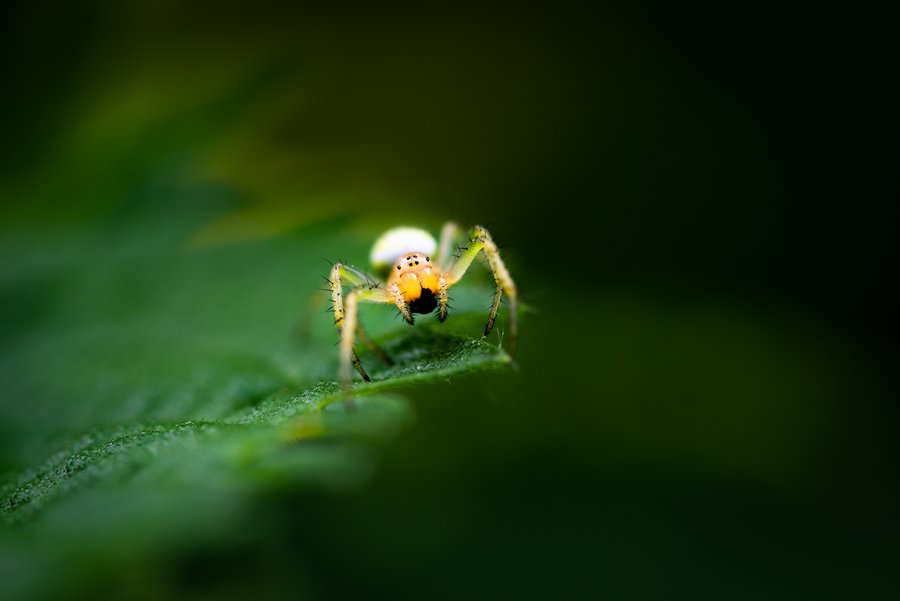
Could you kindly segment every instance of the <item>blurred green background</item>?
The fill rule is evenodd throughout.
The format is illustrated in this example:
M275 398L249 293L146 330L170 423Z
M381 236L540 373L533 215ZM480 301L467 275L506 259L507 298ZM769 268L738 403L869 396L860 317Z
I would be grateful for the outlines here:
M2 8L3 143L0 147L0 378L0 597L388 598L872 598L896 586L897 295L886 288L897 217L886 123L895 108L881 88L896 76L890 20L866 12L754 19L726 13L643 18L587 10L463 7L314 11L263 0L250 4L94 1L53 7L19 4ZM490 277L483 270L459 291L445 330L424 317L413 331L376 306L363 320L405 360L399 372L374 369L382 388L350 416L336 403L319 415L307 407L332 389L338 350L320 278L338 258L364 267L372 240L386 227L407 223L437 230L444 219L489 227L523 295L519 357L511 368L500 351L505 319L484 345L475 343L490 303Z

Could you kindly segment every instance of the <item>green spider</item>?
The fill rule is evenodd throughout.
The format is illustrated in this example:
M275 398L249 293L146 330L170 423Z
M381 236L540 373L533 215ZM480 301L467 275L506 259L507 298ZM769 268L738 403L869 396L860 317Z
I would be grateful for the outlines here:
M366 381L371 381L353 348L357 336L385 363L392 364L390 357L366 336L359 324L358 307L360 302L391 304L396 306L407 323L414 324L413 314L428 314L437 309L442 323L448 316L448 289L460 281L478 254L484 252L494 276L496 289L484 333L486 337L492 330L503 294L507 294L509 307L509 355L514 357L517 340L517 292L515 284L500 256L499 250L486 229L480 226L474 227L469 237L469 245L453 260L449 247L458 238L459 230L455 223L449 222L442 227L439 245L426 230L409 227L396 227L385 232L374 244L370 257L374 271L387 274L385 281L376 280L357 268L337 262L331 270L329 279L335 324L340 332L340 381L345 392L351 385L351 363ZM342 287L346 284L352 286L345 295Z

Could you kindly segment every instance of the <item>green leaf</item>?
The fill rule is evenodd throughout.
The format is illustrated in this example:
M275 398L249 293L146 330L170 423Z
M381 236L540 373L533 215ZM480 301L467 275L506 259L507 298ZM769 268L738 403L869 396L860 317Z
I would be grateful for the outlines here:
M184 184L177 173L146 184L129 206L93 226L65 230L37 227L24 238L9 232L1 240L17 250L18 262L4 265L0 278L10 329L2 341L5 358L0 368L11 393L4 398L3 468L8 474L0 488L0 517L9 524L64 521L53 536L80 540L90 522L90 536L99 540L121 537L103 514L91 516L88 506L105 497L150 536L169 531L173 514L192 515L190 507L212 493L234 498L287 483L331 487L359 484L371 470L374 457L367 445L395 434L412 416L408 402L392 393L399 388L509 364L496 339L473 338L482 329L491 287L478 280L460 291L450 320L444 325L426 316L412 329L381 307L364 307L360 318L396 363L387 368L367 353L360 355L374 381L353 385L354 409L338 401L336 331L324 309L329 304L318 280L329 267L319 258L326 255L363 258L375 231L349 236L339 222L321 223L277 236L226 244L195 244L191 241L235 206L227 191ZM134 537L134 526L123 531Z
M338 435L377 438L393 432L407 419L410 410L400 398L375 394L413 383L432 381L473 370L498 367L508 363L508 356L484 341L426 331L412 336L398 336L385 346L398 362L393 368L373 372L373 383L358 383L353 390L354 409L327 410L332 402L341 398L339 387L335 381L323 382L306 389L285 389L272 394L253 406L239 410L219 420L188 420L174 423L156 422L130 424L89 432L36 468L27 470L2 492L0 515L12 523L26 520L47 504L78 488L103 479L110 480L126 478L164 457L192 450L193 459L223 451L221 445L244 454L266 454L267 461L282 465L279 470L269 472L269 476L297 477L290 473L294 464L275 458L283 451L279 447L304 439ZM235 456L221 457L213 469L233 469Z

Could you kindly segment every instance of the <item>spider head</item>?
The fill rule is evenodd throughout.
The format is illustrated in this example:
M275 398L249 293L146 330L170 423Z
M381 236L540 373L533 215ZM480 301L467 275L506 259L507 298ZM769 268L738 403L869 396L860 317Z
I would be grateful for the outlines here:
M437 295L439 287L439 276L431 261L430 254L419 252L411 252L403 255L395 262L391 271L390 282L397 284L405 301L409 304L410 312L424 314L430 313L437 307Z

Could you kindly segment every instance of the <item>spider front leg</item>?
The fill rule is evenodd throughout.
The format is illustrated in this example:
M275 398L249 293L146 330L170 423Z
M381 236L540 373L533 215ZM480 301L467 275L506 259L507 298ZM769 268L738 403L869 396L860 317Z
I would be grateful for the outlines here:
M439 277L438 290L439 316L439 322L444 322L447 316L449 305L449 298L447 290L449 286L447 282L447 276L443 274Z
M390 302L394 303L404 320L410 325L414 325L414 319L407 303L403 297L402 293L398 285L394 282L389 288L387 292L390 298Z
M496 288L484 334L486 336L492 331L503 293L507 295L509 308L509 340L508 353L511 357L515 356L517 341L517 291L516 286L500 256L499 250L486 229L477 225L473 230L469 245L462 253L445 278L439 292L439 300L441 300L441 318L445 317L446 313L445 305L446 289L459 282L479 253L483 251L487 257L497 288Z
M351 363L366 381L371 381L353 348L354 341L358 333L360 339L372 349L373 353L387 364L394 364L389 356L364 334L358 319L358 301L378 303L390 303L394 302L390 294L382 289L377 288L377 284L362 272L348 265L338 263L333 266L329 278L334 316L334 322L341 334L340 347L340 378L343 391L349 390L351 380L350 369ZM355 286L344 297L343 286L344 279Z

